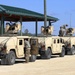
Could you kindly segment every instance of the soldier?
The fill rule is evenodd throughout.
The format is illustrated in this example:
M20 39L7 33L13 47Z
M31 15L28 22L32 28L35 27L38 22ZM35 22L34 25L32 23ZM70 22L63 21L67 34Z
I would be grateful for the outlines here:
M26 63L30 62L29 61L30 49L30 44L28 40L29 39L25 39L25 55Z
M66 27L69 26L67 24L62 26L61 25L59 32L59 36L64 36L66 33L66 29L67 31Z
M59 36L64 36L64 35L65 29L64 31L63 27L60 27L59 34Z

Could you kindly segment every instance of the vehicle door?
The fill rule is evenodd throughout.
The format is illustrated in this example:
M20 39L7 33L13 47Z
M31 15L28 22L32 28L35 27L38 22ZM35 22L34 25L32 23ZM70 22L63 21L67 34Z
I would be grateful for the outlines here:
M22 39L18 39L17 50L18 50L18 54L19 56L23 56L24 54L24 40Z
M33 55L37 55L38 53L38 39L34 39L32 38L30 39L31 49L31 54Z
M56 46L57 52L58 53L60 53L62 49L62 39L58 38L57 41L57 46L56 44L57 48Z
M56 38L52 38L52 53L56 53L57 51L57 39Z

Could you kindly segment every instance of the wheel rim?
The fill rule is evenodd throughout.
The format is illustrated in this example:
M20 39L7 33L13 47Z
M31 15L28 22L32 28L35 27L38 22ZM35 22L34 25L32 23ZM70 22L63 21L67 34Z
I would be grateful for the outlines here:
M15 62L15 55L13 53L10 58L12 64L16 63Z
M73 56L75 53L75 48L73 46L71 51L72 53Z
M48 59L52 58L51 57L51 53L50 49L48 49L47 56Z

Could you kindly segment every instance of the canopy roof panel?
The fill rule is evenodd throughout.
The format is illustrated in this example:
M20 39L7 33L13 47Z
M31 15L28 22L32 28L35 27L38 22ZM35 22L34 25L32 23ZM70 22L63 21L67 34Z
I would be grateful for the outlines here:
M1 18L2 14L5 16L5 20L8 21L18 21L22 15L22 21L37 21L35 20L40 21L44 21L44 14L39 13L25 9L21 8L13 7L12 6L0 5L0 16ZM47 21L53 21L54 22L58 21L58 18L53 17L51 16L47 16Z

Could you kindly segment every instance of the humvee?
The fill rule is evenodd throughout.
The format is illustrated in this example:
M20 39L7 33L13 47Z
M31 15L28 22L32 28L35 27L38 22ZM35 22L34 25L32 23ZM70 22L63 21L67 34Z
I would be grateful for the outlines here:
M15 59L18 58L25 58L25 39L29 39L28 40L31 46L31 48L30 53L31 51L30 56L30 61L32 61L32 62L36 60L36 56L38 53L37 42L37 38L26 36L18 36L17 32L18 34L18 32L21 28L20 24L21 26L20 22L19 24L17 23L13 25L9 25L9 24L8 22L5 29L6 32L7 33L2 36L0 36L0 52L1 64L7 64L11 65L15 63Z
M41 56L41 58L50 59L51 57L51 55L58 54L59 54L60 57L64 57L65 53L65 50L63 40L61 37L57 36L52 36L53 30L53 26L51 25L47 27L42 26L41 29L41 31L43 35L41 36L36 37L38 38L39 49L39 53Z
M66 55L71 54L69 55L74 55L75 53L75 40L74 42L75 38L74 36L66 36L61 38L64 40L65 53Z
M63 41L63 39L58 36L49 36L45 37L38 37L39 47L39 53L41 56L41 58L50 59L51 57L51 55L58 54L59 54L60 57L64 57L65 53L65 49Z
M37 46L37 42L36 44L37 39L29 37L30 36L17 36L7 37L3 36L5 37L0 37L0 52L1 64L6 64L11 65L15 63L15 59L18 58L25 58L25 49L24 40L27 39L28 39L29 43L30 41L31 48L31 52L30 57L31 55L30 60L31 61L35 61L36 60L36 56L38 53ZM34 45L34 43L35 43L35 44ZM37 49L34 49L35 48Z
M64 41L65 46L64 44L65 48L65 53L68 54L74 55L75 53L75 43L74 39L75 41L75 36L72 35L75 33L75 28L65 28L69 25L63 25L61 28L60 26L59 35Z

